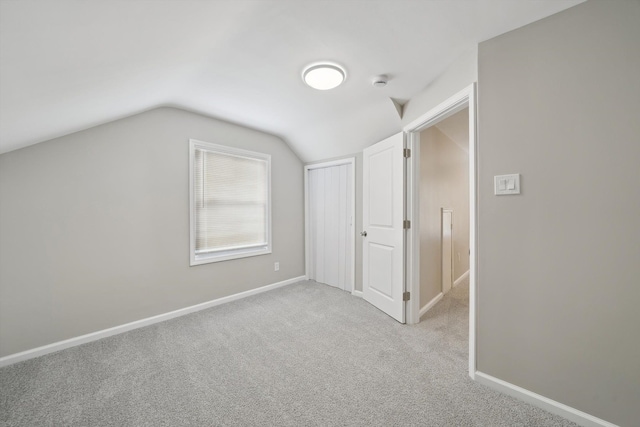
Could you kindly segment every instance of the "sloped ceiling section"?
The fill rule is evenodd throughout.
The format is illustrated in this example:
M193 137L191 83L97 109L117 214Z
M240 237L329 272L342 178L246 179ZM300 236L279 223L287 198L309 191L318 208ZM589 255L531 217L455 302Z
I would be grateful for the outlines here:
M400 129L400 116L390 99L407 100L425 88L460 55L474 48L479 42L578 4L582 0L546 0L524 1L502 0L421 0L409 1L387 0L304 1L294 0L184 0L180 1L78 0L22 1L0 0L0 152L10 151L166 104L184 108L281 136L305 162L354 153ZM319 91L304 86L300 75L305 66L320 59L341 63L347 70L347 81L334 91ZM385 88L373 88L371 77L386 73L391 79Z
M439 122L435 126L460 148L468 153L469 149L469 112L468 107L457 113Z

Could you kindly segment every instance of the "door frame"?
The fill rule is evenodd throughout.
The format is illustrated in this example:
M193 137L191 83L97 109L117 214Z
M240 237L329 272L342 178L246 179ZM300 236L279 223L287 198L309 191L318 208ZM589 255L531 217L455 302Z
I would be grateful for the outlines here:
M470 290L469 319L469 376L474 380L476 375L477 303L478 285L477 281L478 239L477 226L478 222L477 195L477 96L475 82L408 124L403 129L407 134L407 142L411 152L406 171L407 183L406 195L407 199L406 211L411 224L407 234L406 251L406 289L411 292L411 298L407 303L407 323L414 324L419 322L420 300L420 225L419 221L420 143L420 132L442 120L468 107L469 111L469 186L470 208L470 244L469 285Z
M310 233L310 210L309 187L309 171L319 169L350 164L351 166L351 173L347 180L351 193L350 207L351 209L350 230L348 234L350 240L349 244L351 252L351 255L348 260L350 267L349 287L352 294L356 293L355 288L355 217L356 193L355 178L356 174L355 167L355 157L347 158L304 165L304 204L305 226L305 275L309 278L310 268L310 252L311 248Z

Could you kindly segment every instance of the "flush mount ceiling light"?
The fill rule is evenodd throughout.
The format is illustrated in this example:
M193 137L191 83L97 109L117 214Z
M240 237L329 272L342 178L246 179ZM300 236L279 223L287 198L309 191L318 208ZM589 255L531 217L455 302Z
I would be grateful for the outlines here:
M320 90L327 90L332 89L342 84L346 77L346 74L343 68L335 64L329 63L314 63L305 68L302 75L303 81L312 88Z

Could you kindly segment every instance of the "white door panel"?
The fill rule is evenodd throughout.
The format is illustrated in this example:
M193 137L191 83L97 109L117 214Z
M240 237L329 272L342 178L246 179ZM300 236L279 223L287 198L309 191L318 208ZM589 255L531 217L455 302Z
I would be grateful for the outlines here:
M363 228L367 235L362 237L363 243L363 298L401 323L405 323L405 304L403 300L404 286L404 231L403 227L404 213L404 134L400 133L365 149L363 153Z
M369 170L376 172L369 175L369 185L372 190L369 194L369 218L370 224L382 228L386 227L392 230L393 226L393 203L387 203L393 199L393 180L394 158L393 145L378 152L371 154L369 158Z
M373 292L375 292L386 298L393 299L393 266L394 248L373 243L369 243L368 249L369 251L369 264L375 268L369 270L371 274L369 276L369 289Z
M309 278L350 292L353 286L351 260L353 256L352 243L353 239L352 216L352 191L349 185L349 179L352 178L353 168L351 164L345 164L308 170L309 212Z

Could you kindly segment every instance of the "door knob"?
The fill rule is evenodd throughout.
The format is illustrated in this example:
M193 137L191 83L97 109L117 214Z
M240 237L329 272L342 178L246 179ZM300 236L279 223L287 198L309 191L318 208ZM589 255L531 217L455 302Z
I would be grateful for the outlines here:
M367 232L366 231L362 231L360 234L361 234L361 236L365 237L367 236Z

